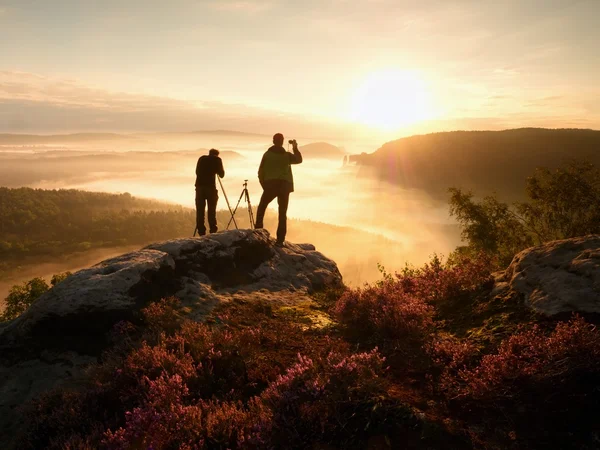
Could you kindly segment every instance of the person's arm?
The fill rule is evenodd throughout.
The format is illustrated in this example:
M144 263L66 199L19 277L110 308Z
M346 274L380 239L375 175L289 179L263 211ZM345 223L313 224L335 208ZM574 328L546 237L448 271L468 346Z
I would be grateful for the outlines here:
M264 183L264 164L265 156L264 154L259 165L258 174L259 181L261 185L262 187Z
M222 159L218 157L218 161L217 174L220 178L224 178L225 174Z
M299 150L297 145L293 145L293 152L290 156L290 164L299 164L303 162L303 158L302 155Z

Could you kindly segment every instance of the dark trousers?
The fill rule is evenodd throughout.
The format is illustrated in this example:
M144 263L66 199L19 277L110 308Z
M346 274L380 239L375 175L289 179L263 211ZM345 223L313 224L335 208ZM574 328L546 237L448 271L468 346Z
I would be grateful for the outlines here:
M284 242L287 230L287 211L289 203L290 187L288 182L280 180L269 180L264 183L263 188L264 190L257 210L256 221L256 228L263 228L263 222L266 209L271 201L277 198L278 204L278 216L277 241L280 242Z
M216 187L204 186L196 186L196 197L195 201L196 205L196 222L199 235L203 235L206 233L205 220L205 208L208 207L208 219L209 229L211 233L218 232L216 214L216 210L218 199L218 193Z

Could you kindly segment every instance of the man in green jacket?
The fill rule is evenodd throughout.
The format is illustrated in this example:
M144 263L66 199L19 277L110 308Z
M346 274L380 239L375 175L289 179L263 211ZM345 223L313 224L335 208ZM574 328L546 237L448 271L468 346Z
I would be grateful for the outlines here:
M300 164L303 160L296 141L291 141L293 148L293 153L288 152L283 148L284 136L280 133L276 133L273 138L273 146L268 149L263 156L259 167L258 174L259 182L263 188L263 192L257 211L255 228L263 228L263 222L266 209L270 202L277 197L279 218L277 232L277 246L283 246L287 230L287 212L290 193L294 191L293 176L291 166L293 164Z

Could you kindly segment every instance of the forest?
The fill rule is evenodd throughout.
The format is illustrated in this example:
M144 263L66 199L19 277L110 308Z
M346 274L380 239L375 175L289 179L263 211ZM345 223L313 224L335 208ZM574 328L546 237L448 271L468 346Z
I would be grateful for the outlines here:
M14 189L0 188L0 253L4 259L28 256L45 256L85 250L96 247L105 247L134 244L192 234L194 229L195 213L191 210L154 201L135 198L126 193L118 195L70 190L44 190L25 188Z

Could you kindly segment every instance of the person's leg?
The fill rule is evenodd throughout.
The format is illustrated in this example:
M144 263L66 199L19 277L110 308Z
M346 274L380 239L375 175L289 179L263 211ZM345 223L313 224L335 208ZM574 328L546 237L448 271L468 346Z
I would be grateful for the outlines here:
M277 241L280 245L284 243L287 231L287 208L288 210L290 192L287 190L282 190L277 197L278 201L278 220L277 237Z
M206 235L206 229L204 221L205 217L205 206L206 200L204 194L204 189L201 187L196 187L196 220L197 228L199 235Z
M210 233L215 233L218 231L216 215L216 211L218 199L218 193L215 188L214 192L210 192L207 198L208 216L208 220Z
M277 192L268 186L266 186L261 197L257 211L256 215L255 228L260 229L258 228L263 228L264 214L265 216L266 209L271 201L277 196Z

